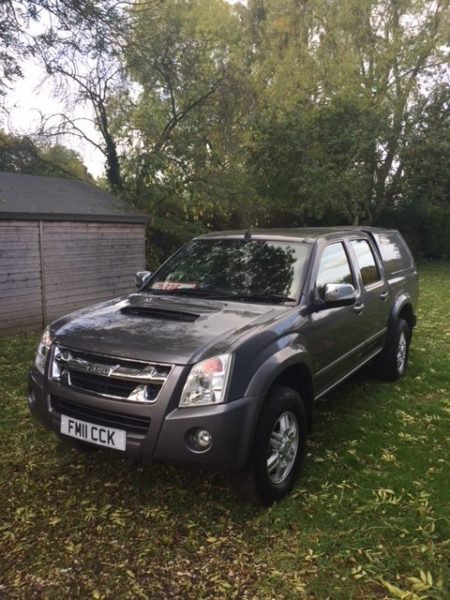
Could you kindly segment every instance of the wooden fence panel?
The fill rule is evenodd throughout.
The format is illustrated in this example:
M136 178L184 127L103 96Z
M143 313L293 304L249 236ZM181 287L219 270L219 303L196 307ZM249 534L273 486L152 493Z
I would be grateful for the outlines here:
M141 225L101 223L70 223L44 222L44 232L45 291L47 318L50 321L62 315L95 302L99 302L131 292L134 286L134 272L145 268L145 228Z
M0 221L0 334L10 333L24 329L39 329L43 324L84 306L129 293L134 289L134 273L145 268L145 227L141 225L114 223L96 223L44 221L37 222L25 221Z
M39 226L38 222L22 221L0 221L0 334L13 332L24 328L28 329L32 328L39 329L42 325L42 301L41 272L39 248Z

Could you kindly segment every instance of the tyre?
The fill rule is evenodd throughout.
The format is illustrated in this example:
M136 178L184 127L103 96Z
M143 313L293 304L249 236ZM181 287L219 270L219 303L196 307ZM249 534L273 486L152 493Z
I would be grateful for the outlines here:
M406 368L408 359L411 334L408 324L404 319L400 318L392 327L388 333L384 348L376 360L376 373L379 378L388 381L396 381L404 375Z
M252 459L252 469L256 494L263 505L270 505L286 496L292 488L304 459L306 447L307 421L305 409L300 395L293 389L282 386L272 386L264 405L255 435Z

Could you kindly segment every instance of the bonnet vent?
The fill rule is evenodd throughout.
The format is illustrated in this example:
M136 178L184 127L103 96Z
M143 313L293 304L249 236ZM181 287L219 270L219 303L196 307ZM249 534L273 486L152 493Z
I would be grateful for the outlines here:
M199 318L200 315L193 313L149 307L141 306L127 306L122 308L120 312L127 315L133 315L150 318L157 319L192 322Z

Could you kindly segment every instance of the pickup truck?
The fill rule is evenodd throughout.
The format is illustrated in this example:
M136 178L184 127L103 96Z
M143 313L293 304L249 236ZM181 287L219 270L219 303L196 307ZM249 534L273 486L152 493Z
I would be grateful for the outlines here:
M313 426L314 402L370 361L379 377L393 381L404 375L415 319L419 283L412 254L398 231L372 228L325 228L237 231L206 234L187 243L153 273L137 273L137 292L80 310L54 321L44 331L29 378L28 406L39 421L81 449L109 448L122 453L164 461L193 463L224 470L245 470L251 477L261 502L267 505L284 497L293 486L305 456L306 436Z

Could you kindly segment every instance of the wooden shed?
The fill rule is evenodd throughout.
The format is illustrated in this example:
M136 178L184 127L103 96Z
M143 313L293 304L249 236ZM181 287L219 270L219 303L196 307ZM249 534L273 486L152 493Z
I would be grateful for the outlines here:
M133 291L135 271L145 269L145 227L148 217L102 190L86 182L47 177L0 172L0 334L29 329L38 329L55 318L87 305Z

